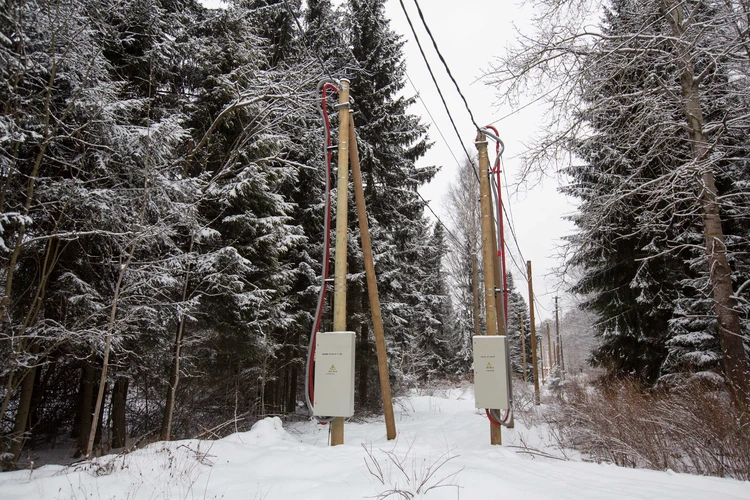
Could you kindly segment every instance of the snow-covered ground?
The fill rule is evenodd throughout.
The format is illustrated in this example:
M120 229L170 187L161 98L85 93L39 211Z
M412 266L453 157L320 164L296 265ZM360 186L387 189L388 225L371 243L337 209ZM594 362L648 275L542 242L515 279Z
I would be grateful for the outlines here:
M153 444L127 455L101 457L93 462L66 467L49 465L33 470L0 473L0 500L67 499L223 499L228 500L410 498L441 499L656 499L750 499L750 482L626 468L581 462L571 453L565 455L572 460L563 459L544 423L526 426L518 419L514 430L503 430L504 446L489 446L489 421L474 408L472 390L468 386L400 399L396 405L397 440L387 442L383 420L346 424L344 446L328 447L328 428L311 423L292 424L285 428L277 417L258 422L250 432L234 434L218 441L191 440Z

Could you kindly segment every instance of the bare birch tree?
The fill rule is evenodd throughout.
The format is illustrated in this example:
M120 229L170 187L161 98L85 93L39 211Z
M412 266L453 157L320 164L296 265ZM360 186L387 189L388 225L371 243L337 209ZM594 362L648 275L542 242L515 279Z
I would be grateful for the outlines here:
M613 242L628 235L653 235L650 241L665 240L645 260L667 255L678 256L695 245L676 231L680 219L699 218L705 242L705 259L723 356L724 374L735 404L743 408L750 408L750 366L743 342L747 338L741 324L724 234L722 215L747 200L745 195L722 196L716 188L716 172L740 168L748 151L734 138L750 125L747 109L748 76L747 21L745 2L661 1L638 2L614 0L601 11L599 2L546 0L536 21L537 33L523 36L518 44L497 60L485 76L511 103L523 96L540 99L547 103L545 130L525 155L525 173L550 172L573 165L576 148L586 143L588 157L599 158L606 171L588 181L616 189L593 201L599 207L579 217L591 217L590 227L600 221L598 230ZM613 137L620 132L620 140L608 146L590 141L595 131L607 126ZM637 212L621 213L624 198L631 206L645 207L629 230L622 223ZM621 22L617 31L600 29L595 17ZM640 86L622 86L613 92L614 83L628 78L640 80ZM580 239L576 243L579 247L592 244ZM621 227L607 229L606 220ZM655 236L661 230L667 238Z

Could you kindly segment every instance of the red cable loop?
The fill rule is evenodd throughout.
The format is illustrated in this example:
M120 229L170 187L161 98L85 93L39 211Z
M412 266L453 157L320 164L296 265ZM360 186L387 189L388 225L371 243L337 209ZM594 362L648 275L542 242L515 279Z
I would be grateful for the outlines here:
M502 205L501 179L500 176L501 171L500 144L499 140L496 144L496 152L497 156L495 164L491 171L496 174L498 198L497 205L497 216L499 227L498 236L498 249L497 256L501 258L503 286L504 308L504 316L507 327L508 317L508 304L507 281L507 275L505 251L504 238L504 222L501 209ZM498 138L500 132L493 126L489 125L485 128L492 130Z
M490 411L490 409L486 409L486 415L489 420L490 420L491 424L497 426L501 426L505 424L508 420L511 414L510 409L506 411L505 417L503 418L502 422L498 422L492 415Z
M330 179L331 170L332 154L330 147L332 145L329 116L328 115L326 94L328 90L338 93L339 89L331 83L325 83L322 88L321 102L326 138L326 178ZM330 229L324 236L324 263L322 273L323 278L322 291L320 302L324 302L326 293L326 281L329 275L330 247ZM314 404L314 368L315 340L313 338L311 352L311 361L308 376L308 382L310 398L310 402ZM330 228L331 215L330 210L330 188L326 194L327 199L325 219L328 223L323 226ZM316 334L322 319L323 308L321 307L315 321L314 336ZM321 422L325 425L328 422Z

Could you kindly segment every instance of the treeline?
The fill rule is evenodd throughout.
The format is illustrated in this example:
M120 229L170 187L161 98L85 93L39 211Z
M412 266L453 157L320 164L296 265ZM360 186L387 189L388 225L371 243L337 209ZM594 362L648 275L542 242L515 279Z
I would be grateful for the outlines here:
M425 125L406 111L412 101L399 95L406 77L400 39L389 27L382 0L351 0L336 10L328 0L293 1L253 0L231 2L227 9L207 10L194 0L95 0L4 2L0 10L0 102L0 276L3 284L0 312L0 422L6 468L16 464L24 447L74 438L78 454L88 454L96 444L121 448L127 441L220 435L265 415L294 413L303 397L304 361L322 274L324 195L323 123L315 88L321 78L350 78L390 362L392 383L398 388L431 376L464 371L468 365L453 354L461 340L452 333L453 314L441 262L447 250L444 230L426 220L416 188L433 177L435 169L414 166L429 146ZM356 215L350 213L348 329L357 332L357 408L378 409L379 391ZM331 329L331 307L326 308L322 330Z
M750 409L750 299L750 114L750 44L747 2L722 1L612 0L603 6L596 2L544 2L536 33L499 60L490 79L512 97L529 88L539 89L550 105L544 135L526 157L529 171L548 171L562 164L569 183L562 191L580 201L579 211L571 217L577 228L567 247L567 274L574 277L572 290L583 297L583 308L596 314L599 341L591 359L614 377L631 377L646 385L672 385L698 379L728 389L738 409Z

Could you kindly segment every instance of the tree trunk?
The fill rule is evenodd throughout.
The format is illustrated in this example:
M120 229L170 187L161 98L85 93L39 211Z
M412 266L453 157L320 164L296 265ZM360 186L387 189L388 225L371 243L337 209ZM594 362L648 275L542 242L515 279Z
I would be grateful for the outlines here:
M21 451L25 442L25 433L27 429L29 418L31 401L33 393L36 372L37 368L33 366L26 374L21 385L21 393L13 430L11 437L12 441L10 453L12 454L12 464L14 467L20 457Z
M122 281L127 270L133 258L135 250L135 243L132 243L129 254L125 262L120 265L120 270L114 292L105 342L102 365L102 369L96 401L94 407L94 411L92 421L100 422L101 416L107 377L112 340L119 301ZM86 459L91 458L92 451L95 443L95 437L96 428L92 425L86 447ZM143 220L143 213L140 219Z
M126 403L129 380L127 377L117 377L112 393L111 409L112 421L112 448L120 448L126 446Z
M288 378L289 376L288 389L286 399L286 414L293 414L296 410L297 388L298 384L297 380L298 376L298 368L294 361L297 354L297 350L296 346L298 339L298 335L295 335L294 344L290 350L290 359L291 363Z
M673 0L662 0L674 37L685 42L674 44L677 64L680 69L680 83L682 91L684 110L690 136L694 160L700 169L699 173L701 185L700 198L710 281L718 323L718 333L723 356L724 371L733 401L741 409L746 411L750 409L750 364L744 347L731 276L731 271L726 254L726 249L718 203L713 167L709 159L710 151L709 143L704 133L704 123L699 88L700 82L696 79L690 51L691 47L684 38L687 28L682 5Z
M79 420L77 432L77 450L74 457L77 458L85 453L92 420L92 413L94 381L95 373L92 365L86 361L83 366L82 372L80 392L79 415Z
M93 444L96 446L101 446L102 442L103 432L105 426L103 425L104 419L103 402L102 400L100 410L97 415L96 422L96 427L90 430L93 436L94 436L94 440ZM98 391L103 395L104 399L109 391L109 383L105 381L103 390Z
M170 378L167 390L165 409L160 434L162 440L166 441L170 440L176 392L180 376L180 363L185 323L185 316L183 312L180 318L173 348L173 357L170 372ZM182 300L183 304L187 300L190 274L190 265L188 264L186 268L183 287ZM189 253L193 252L195 236L192 232L188 252Z

